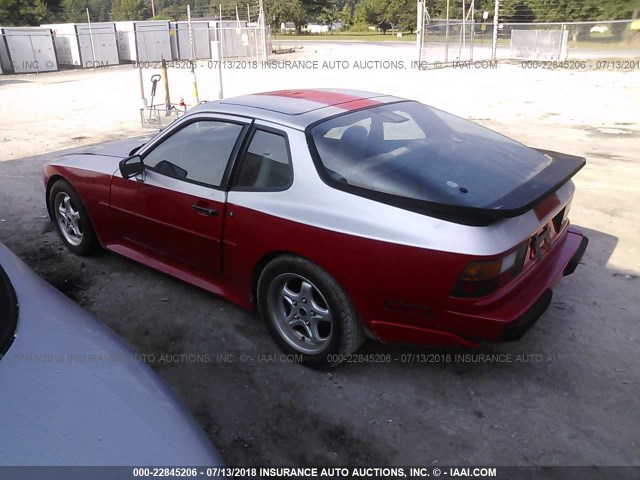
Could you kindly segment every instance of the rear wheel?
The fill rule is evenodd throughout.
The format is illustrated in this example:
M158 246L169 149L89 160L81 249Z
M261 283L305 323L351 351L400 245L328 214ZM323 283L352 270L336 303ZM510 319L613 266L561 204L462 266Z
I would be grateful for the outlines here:
M99 245L93 228L87 213L80 199L69 183L64 180L58 180L51 188L49 196L49 204L56 229L61 238L69 250L78 255L84 256L92 252Z
M326 271L309 261L298 257L286 255L275 259L265 267L258 281L258 304L260 314L275 341L285 353L296 355L303 363L320 367L337 365L348 355L356 351L365 340L365 335L360 325L354 308L346 294L336 281Z

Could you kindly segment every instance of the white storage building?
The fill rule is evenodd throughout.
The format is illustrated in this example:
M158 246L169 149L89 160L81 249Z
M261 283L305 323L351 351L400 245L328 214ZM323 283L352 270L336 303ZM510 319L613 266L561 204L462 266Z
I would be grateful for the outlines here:
M60 66L89 68L97 66L119 65L118 47L114 22L101 22L97 23L73 23L41 25L53 31L54 44Z
M11 67L8 51L6 45L4 38L1 33L1 28L0 30L0 74L10 73L13 71Z
M159 61L163 59L169 61L173 59L170 36L170 21L124 21L122 22L115 22L117 37L120 61L129 62L142 61Z
M47 29L38 27L0 27L0 36L4 45L0 50L0 62L3 73L35 73L59 70L51 31Z
M218 21L210 21L210 41L220 41L223 59L229 58L246 57L251 56L251 42L255 28L251 29L247 27L247 21L226 20Z
M216 27L210 26L208 21L192 21L193 39L195 54L195 59L212 59L209 29ZM172 40L175 44L174 54L174 58L178 60L191 60L191 50L189 34L189 27L187 21L172 22Z

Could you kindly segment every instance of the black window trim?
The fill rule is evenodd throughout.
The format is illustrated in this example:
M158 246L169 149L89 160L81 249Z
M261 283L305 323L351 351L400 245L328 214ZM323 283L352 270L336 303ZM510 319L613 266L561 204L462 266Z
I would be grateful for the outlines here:
M531 210L538 204L569 181L586 163L586 158L553 151L528 147L541 153L553 156L555 160L572 159L578 162L577 166L565 177L556 182L544 192L540 192L534 199L517 208L509 209L486 208L451 205L405 197L398 195L376 191L365 188L347 184L331 177L320 156L311 132L314 127L330 120L357 112L400 103L422 103L412 100L402 100L385 103L381 103L353 110L349 110L317 120L306 127L304 132L311 157L317 172L322 181L329 186L338 190L406 210L459 224L474 226L487 226L507 218L517 217ZM527 183L519 188L525 190Z
M8 276L0 265L0 296L5 297L3 302L0 302L0 317L5 316L8 324L8 330L4 336L0 334L0 361L9 349L15 339L15 333L17 326L19 307L15 291ZM5 305L4 301L6 301L6 312L2 305Z
M149 170L160 175L180 181L197 185L221 191L227 191L228 184L235 160L243 145L248 132L249 132L254 121L243 121L239 119L233 119L217 117L214 115L194 115L172 128L164 135L160 137L141 154L140 157L143 163L145 158L159 146L183 129L194 123L205 121L229 123L238 125L242 127L228 160L219 186L208 184L208 183L186 178L181 178L158 171L153 167L145 165L145 169Z
M247 192L281 192L290 189L294 181L293 159L290 146L288 135L285 131L274 127L254 123L246 136L246 139L239 153L229 180L229 191ZM288 166L290 174L290 179L287 185L282 187L254 188L256 187L237 187L235 183L246 157L249 147L254 136L257 131L262 131L274 134L284 138L289 161Z

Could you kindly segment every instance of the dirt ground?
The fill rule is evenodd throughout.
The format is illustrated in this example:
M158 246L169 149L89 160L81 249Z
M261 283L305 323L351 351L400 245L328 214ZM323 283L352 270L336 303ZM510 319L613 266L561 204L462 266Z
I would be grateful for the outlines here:
M210 353L210 361L152 362L153 366L191 409L229 464L296 465L418 464L427 465L640 465L640 188L640 159L640 71L526 70L517 65L502 65L495 69L451 69L422 71L402 69L225 70L224 96L279 88L336 87L381 91L416 99L473 120L530 145L587 157L588 164L575 178L577 190L570 217L590 238L589 249L575 274L559 282L550 309L519 343L485 346L475 354L507 353L511 361L488 361L477 355L464 361L446 358L467 351L366 344L363 353L391 353L392 363L349 363L327 374L281 360L263 325L254 316L212 295L110 253L84 258L74 257L62 245L46 215L40 167L64 149L145 132L139 125L137 71L127 66L91 71L0 77L0 103L5 109L0 121L0 239L41 275L123 337L132 347L145 355ZM409 48L349 46L341 50L331 45L306 47L300 53L277 59L401 59L409 63L412 53ZM172 97L193 103L190 72L171 70ZM203 67L198 72L200 98L216 98L216 71ZM435 354L422 363L403 362L409 353ZM143 70L146 87L152 70Z

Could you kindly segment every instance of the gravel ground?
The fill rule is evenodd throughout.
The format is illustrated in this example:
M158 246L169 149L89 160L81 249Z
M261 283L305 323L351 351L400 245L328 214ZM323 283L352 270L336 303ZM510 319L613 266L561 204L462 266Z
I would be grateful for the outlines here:
M0 118L0 239L52 284L94 314L142 354L155 356L152 365L191 409L229 464L277 465L328 464L640 465L640 328L639 169L637 112L640 105L639 72L606 72L526 71L514 66L502 66L495 71L381 72L263 72L259 83L245 72L224 72L229 83L227 95L290 86L343 86L390 92L422 100L481 123L531 145L586 156L589 163L576 177L577 192L571 218L590 238L589 250L576 273L556 286L552 307L519 343L487 346L476 352L383 345L370 342L360 352L391 355L391 363L349 363L327 374L281 360L263 325L253 315L196 288L104 251L90 258L77 258L64 249L45 213L40 167L57 154L50 151L142 132L137 125L137 75L128 67L89 72L68 72L47 75L0 77L0 101L16 116ZM162 354L200 354L196 361L161 361ZM300 58L329 58L336 53L329 48L300 54ZM189 77L176 72L176 97ZM376 46L369 58L396 54ZM202 75L203 96L216 85L204 86L209 71ZM407 362L418 354L424 354L423 362Z

